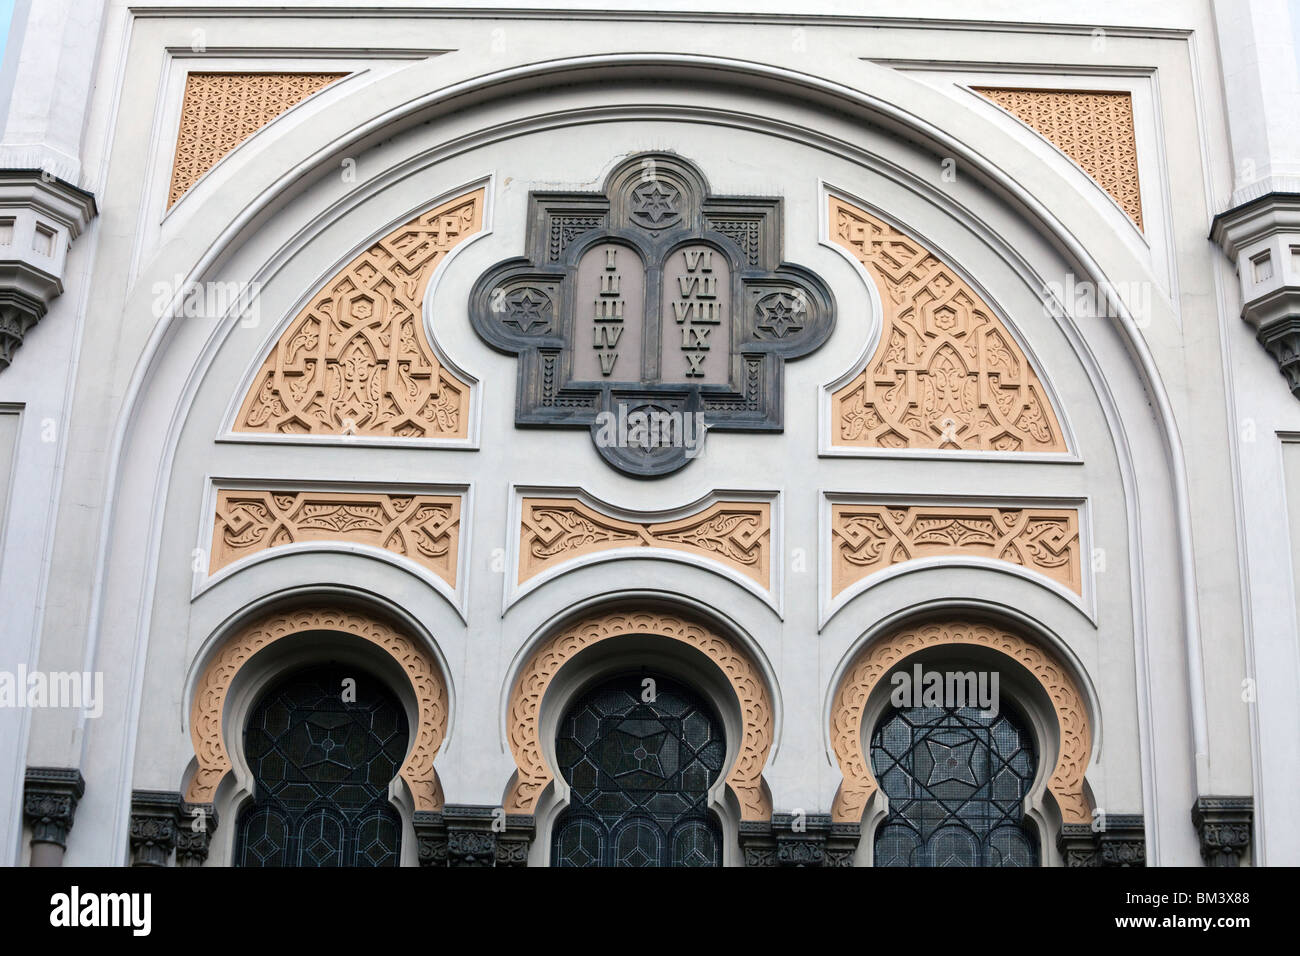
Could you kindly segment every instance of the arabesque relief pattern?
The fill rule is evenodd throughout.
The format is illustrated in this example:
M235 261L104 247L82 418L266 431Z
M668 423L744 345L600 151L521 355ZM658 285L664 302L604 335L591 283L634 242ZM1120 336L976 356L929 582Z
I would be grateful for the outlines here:
M327 631L355 635L383 649L403 668L414 690L419 710L414 746L398 773L411 789L416 810L437 811L443 804L442 790L433 763L445 736L449 717L447 686L434 657L413 639L378 618L343 608L323 607L272 614L246 626L227 639L206 666L198 682L191 708L190 731L199 765L184 798L191 803L211 803L220 781L233 768L223 732L222 716L227 694L238 671L257 653L282 638L311 631ZM233 735L242 734L242 728L228 728Z
M962 621L939 621L911 627L871 644L859 653L842 678L833 701L830 724L832 744L843 778L832 805L832 818L837 822L859 822L878 785L871 771L864 743L873 729L863 726L864 711L873 690L892 667L918 651L935 646L958 645L986 647L1016 660L1038 680L1051 700L1059 725L1060 751L1047 787L1056 800L1065 823L1090 823L1092 810L1084 790L1084 778L1091 752L1091 729L1084 699L1065 666L1052 654L1031 641L994 626Z
M669 638L696 648L717 665L734 688L742 712L743 733L738 758L725 779L738 801L744 820L769 820L772 813L771 798L761 775L774 739L774 715L764 679L747 654L730 640L704 626L670 613L628 611L602 614L568 626L542 644L526 662L512 688L508 713L509 743L519 771L503 805L508 813L532 814L540 797L554 777L544 757L539 728L542 702L550 683L563 666L584 650L609 639L625 636L651 635Z
M244 73L220 72L191 72L187 76L168 200L169 208L222 158L250 136L295 105L346 74L337 72L290 73L276 72Z
M832 445L900 449L1013 452L1066 452L1067 448L1060 425L1043 386L1022 350L998 317L959 274L915 240L855 206L832 196L829 209L831 238L861 262L877 285L884 310L880 344L862 372L831 396Z
M1042 90L976 87L977 92L1006 109L1043 136L1074 161L1111 195L1141 230L1143 225L1136 142L1131 94L1121 91Z
M768 502L719 501L686 518L656 523L629 521L605 515L576 498L526 498L522 500L518 579L520 584L542 572L585 555L614 549L652 547L683 551L715 560L753 579L764 589L770 589L771 506Z
M1082 590L1078 509L918 506L855 503L831 505L831 569L832 597L872 574L907 561L943 555L975 556L1007 561L1042 574L1079 594Z
M335 435L422 439L460 439L468 435L470 388L438 361L425 334L421 312L426 288L437 266L455 246L481 229L485 190L479 189L427 211L373 244L326 284L284 331L259 370L239 412L234 431L296 435Z
M340 541L361 543L383 548L418 563L455 588L462 502L460 495L376 494L315 491L301 492L274 490L222 490L217 493L209 573L214 573L239 559L271 548L309 541Z

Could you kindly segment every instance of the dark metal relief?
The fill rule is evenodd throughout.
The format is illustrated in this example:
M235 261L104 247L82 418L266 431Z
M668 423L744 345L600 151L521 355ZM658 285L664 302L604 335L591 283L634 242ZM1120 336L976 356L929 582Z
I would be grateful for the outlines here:
M677 471L701 452L706 429L781 432L783 362L812 352L826 340L834 326L834 301L826 285L808 269L782 262L781 199L712 196L700 170L673 154L650 153L633 156L613 170L602 193L531 193L526 256L501 262L480 277L471 294L470 315L477 333L496 349L519 355L516 425L589 428L599 452L612 466L635 476L652 477Z

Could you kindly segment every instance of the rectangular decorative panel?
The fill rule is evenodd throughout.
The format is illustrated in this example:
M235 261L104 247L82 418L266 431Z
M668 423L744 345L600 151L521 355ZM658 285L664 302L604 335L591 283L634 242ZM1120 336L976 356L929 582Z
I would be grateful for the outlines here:
M831 597L868 576L907 561L942 556L965 556L1007 561L1041 574L1077 593L1082 594L1079 512L1070 508L1017 508L995 507L902 506L870 503L832 504L831 517Z
M221 489L217 495L209 574L242 558L270 548L304 542L339 541L380 547L420 564L454 588L456 583L462 501L460 495L380 494L320 491L242 490Z
M518 578L519 584L562 563L594 553L623 548L655 547L686 552L717 561L751 578L766 590L770 588L771 505L766 502L740 501L718 501L689 517L659 522L639 522L607 516L576 498L526 498L522 499Z

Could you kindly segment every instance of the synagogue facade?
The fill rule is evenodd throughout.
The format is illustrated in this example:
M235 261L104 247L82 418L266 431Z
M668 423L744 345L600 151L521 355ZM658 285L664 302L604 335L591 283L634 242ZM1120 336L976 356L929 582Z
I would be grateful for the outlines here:
M18 2L0 77L0 749L9 865L294 866L1228 866L1300 864L1300 817L1288 810L1300 766L1300 425L1300 9L1284 0L1176 3L789 3L543 5Z

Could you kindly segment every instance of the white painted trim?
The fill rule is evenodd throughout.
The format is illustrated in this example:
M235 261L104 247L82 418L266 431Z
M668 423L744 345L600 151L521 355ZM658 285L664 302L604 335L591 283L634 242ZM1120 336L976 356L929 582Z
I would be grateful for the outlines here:
M756 489L716 489L682 505L650 510L629 509L603 499L578 486L548 486L512 483L509 490L506 559L507 584L503 590L502 617L523 597L554 579L583 567L617 560L634 559L666 560L689 565L721 575L753 593L772 609L779 619L784 619L783 582L784 559L782 495L780 491ZM522 524L522 502L525 497L572 497L605 516L630 522L656 523L688 518L725 499L769 503L771 512L769 539L769 588L762 588L755 580L720 561L688 552L656 547L625 547L613 548L570 559L519 583L520 558L519 547Z

